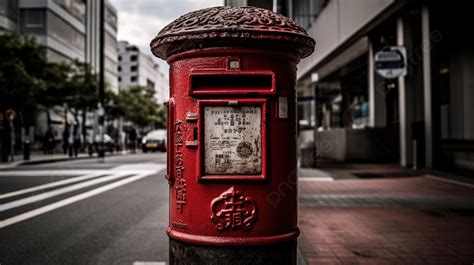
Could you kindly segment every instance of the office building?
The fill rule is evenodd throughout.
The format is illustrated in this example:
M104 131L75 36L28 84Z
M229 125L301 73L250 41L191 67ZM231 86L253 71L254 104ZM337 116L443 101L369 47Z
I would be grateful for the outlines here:
M71 62L75 60L89 63L95 72L99 73L100 7L100 1L94 0L5 0L0 2L0 30L6 30L35 37L38 43L45 47L47 59L52 62ZM112 91L118 91L117 58L117 11L109 2L105 0L105 73L106 83ZM50 125L54 128L56 140L61 140L64 120L73 121L74 119L70 113L65 116L64 106L58 106L49 110L49 116L44 113L39 114L37 124L37 132L40 136L46 131L48 122L46 117L49 117ZM93 113L87 113L86 128L91 129L94 123L94 117Z
M118 80L118 74L117 70L118 66L117 39L117 10L111 5L109 1L105 1L105 27L104 25L105 33L104 37L105 43L105 49L104 53L105 59L105 79L109 89L117 93L119 87ZM100 62L100 47L99 43L100 39L100 1L94 0L87 0L87 15L86 28L88 33L86 37L86 56L85 61L89 63L96 72L99 72Z
M85 26L86 16L86 4L84 0L73 0L69 1L63 0L35 1L37 0L19 0L19 33L35 36L38 42L46 48L47 57L49 61L58 62L69 62L76 59L84 62L85 54L85 44L86 30Z
M165 76L160 70L158 65L151 56L143 54L135 45L131 45L125 41L119 41L118 47L119 61L119 65L118 67L120 88L124 88L130 86L144 86L154 88L155 92L155 97L158 103L163 103L168 100L169 96L168 82Z
M18 0L2 0L4 1L0 1L0 31L16 31L17 29L18 15Z

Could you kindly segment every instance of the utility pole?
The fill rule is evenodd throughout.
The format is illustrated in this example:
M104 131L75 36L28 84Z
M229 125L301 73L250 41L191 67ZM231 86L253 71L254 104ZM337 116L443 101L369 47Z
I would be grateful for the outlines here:
M105 103L105 63L104 59L105 51L104 52L105 44L105 7L104 0L100 0L100 19L99 24L100 22L99 43L99 69L100 67L99 74L99 108L98 113L99 117L98 122L99 120L99 129L100 139L99 148L98 152L99 162L104 162L105 157L104 142L104 135L105 127L104 129L105 117L105 109L104 111Z

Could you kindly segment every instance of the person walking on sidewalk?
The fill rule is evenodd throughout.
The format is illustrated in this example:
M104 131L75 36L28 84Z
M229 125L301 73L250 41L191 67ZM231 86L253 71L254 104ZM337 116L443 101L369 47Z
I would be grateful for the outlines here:
M67 154L68 153L69 143L69 136L70 132L69 123L67 122L66 121L65 126L62 136L63 146L63 154Z
M136 153L137 136L137 132L136 132L135 128L131 128L129 134L129 138L130 148L132 153Z
M76 157L78 156L79 150L81 146L81 136L79 132L79 125L74 125L73 140L74 157Z
M48 127L48 128L44 136L43 143L43 148L44 154L51 154L53 153L54 145L54 135L53 135L51 127Z

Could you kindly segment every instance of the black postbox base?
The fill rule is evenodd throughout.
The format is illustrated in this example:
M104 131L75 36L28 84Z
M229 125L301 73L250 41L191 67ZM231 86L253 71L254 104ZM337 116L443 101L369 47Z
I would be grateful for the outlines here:
M292 265L296 264L296 258L297 254L296 249L297 244L295 240L282 243L258 246L221 247L194 245L177 241L170 239L169 246L169 257L170 265L209 264L244 265L248 264L257 265L281 265Z

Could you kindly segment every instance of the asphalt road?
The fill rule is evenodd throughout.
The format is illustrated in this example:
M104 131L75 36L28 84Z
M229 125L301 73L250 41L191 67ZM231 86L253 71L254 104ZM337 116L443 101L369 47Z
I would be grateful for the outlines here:
M165 179L166 157L165 153L152 153L107 157L105 163L98 163L96 159L78 160L74 161L15 167L0 171L0 265L23 264L143 264L139 262L154 262L148 264L159 264L168 263L168 240L165 231L168 221L168 186Z

